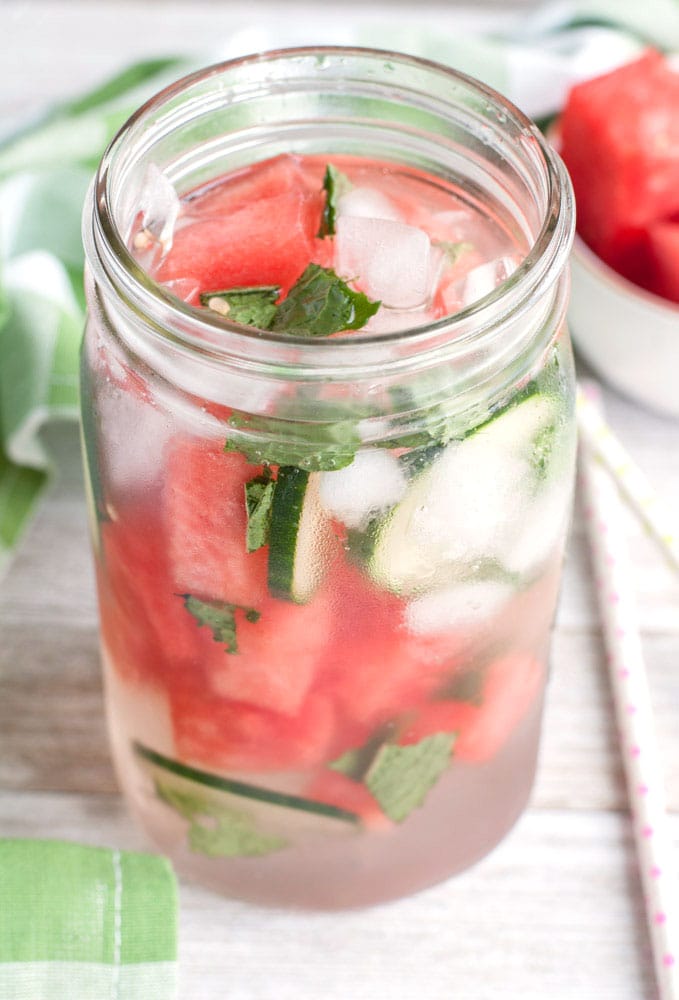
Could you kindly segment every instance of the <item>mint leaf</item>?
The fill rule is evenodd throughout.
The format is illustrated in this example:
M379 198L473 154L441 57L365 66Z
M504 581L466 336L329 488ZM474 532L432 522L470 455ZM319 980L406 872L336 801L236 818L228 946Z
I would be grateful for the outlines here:
M335 235L336 229L336 219L337 207L340 197L351 189L352 185L347 176L332 165L328 164L324 175L323 188L325 192L325 202L318 234L319 239Z
M457 242L443 241L434 241L434 246L438 247L444 252L447 261L449 265L453 265L466 253L474 249L473 243L462 241Z
M381 302L372 302L362 293L353 291L332 269L323 268L316 264L309 264L283 301L277 308L271 330L305 336L326 336L345 330L360 329L377 311Z
M438 733L421 740L418 744L401 746L387 743L380 749L365 776L364 782L387 816L395 822L402 822L416 808L422 804L427 794L448 767L456 734Z
M288 846L283 838L258 831L250 816L230 807L187 791L183 791L156 779L155 788L157 796L189 822L188 841L192 851L214 857L260 856L274 852Z
M366 754L365 747L359 747L347 751L338 758L327 765L330 769L352 778L359 777L364 769Z
M236 611L242 611L247 621L254 622L259 621L260 613L255 610L223 602L205 602L189 594L183 594L182 597L187 610L197 622L199 626L205 626L211 629L215 641L225 645L227 653L233 654L238 653Z
M228 452L235 451L242 453L250 463L293 466L309 471L333 471L348 466L353 460L356 451L361 443L357 423L354 419L322 424L283 424L280 420L252 417L237 414L230 416L229 423L233 428L252 431L258 436L248 438L236 436L226 440L224 450ZM283 427L287 436L282 440L276 439Z
M226 317L231 321L265 330L269 328L276 313L276 301L280 295L280 286L252 286L205 292L200 295L201 304Z
M248 552L254 552L267 543L271 516L271 507L275 486L270 470L267 468L263 474L254 478L245 484L245 498L247 515L246 548Z
M392 721L380 727L362 746L349 749L326 766L356 780L362 780L372 764L377 754L388 741L394 737L397 727Z

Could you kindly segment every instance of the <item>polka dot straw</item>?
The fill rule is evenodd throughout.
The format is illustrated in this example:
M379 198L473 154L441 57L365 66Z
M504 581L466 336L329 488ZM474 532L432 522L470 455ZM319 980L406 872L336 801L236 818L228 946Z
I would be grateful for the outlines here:
M597 590L625 773L634 827L634 833L660 1000L679 1000L679 954L676 937L679 926L677 908L679 893L666 812L662 768L656 740L648 684L637 623L636 604L618 493L615 484L591 448L589 438L580 436L581 484L595 576L599 584ZM596 387L588 387L587 407L600 415Z

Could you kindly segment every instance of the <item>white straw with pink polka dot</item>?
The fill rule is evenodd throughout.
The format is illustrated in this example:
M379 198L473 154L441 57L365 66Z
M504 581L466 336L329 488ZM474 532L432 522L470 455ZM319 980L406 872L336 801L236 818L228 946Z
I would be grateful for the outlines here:
M633 819L635 839L660 996L661 1000L679 1000L679 954L677 943L678 924L677 901L679 893L666 808L662 766L656 738L647 676L641 647L631 566L629 562L619 494L613 481L581 436L580 447L581 479L585 514L590 542L625 774ZM599 408L597 386L588 383L583 389L587 394L588 405Z
M628 504L638 516L650 536L659 546L663 554L675 570L679 573L679 528L676 522L641 470L633 460L607 424L600 409L593 400L586 388L594 383L583 383L578 392L577 403L578 424L581 441L587 445L615 479L619 489Z

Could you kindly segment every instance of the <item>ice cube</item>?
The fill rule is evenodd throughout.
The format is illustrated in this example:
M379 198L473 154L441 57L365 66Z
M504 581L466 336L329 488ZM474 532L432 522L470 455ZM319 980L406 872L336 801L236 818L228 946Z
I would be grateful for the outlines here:
M405 476L397 459L389 452L372 449L357 452L352 463L343 469L321 474L319 496L321 504L327 513L341 521L349 528L363 529L377 515L400 501L405 493L407 486Z
M403 615L407 629L416 634L436 634L458 629L466 629L486 622L495 617L514 595L514 588L504 581L486 580L466 583L460 582L446 588L426 594L409 603Z
M427 230L431 235L433 239L449 242L459 242L468 240L471 229L470 223L474 222L469 212L462 210L446 210L446 211L434 213L428 220Z
M469 272L466 277L462 294L462 301L465 308L489 294L515 271L518 263L513 257L504 256L480 265Z
M153 162L147 166L139 197L138 210L141 214L142 230L160 242L165 253L171 248L175 226L181 206L180 201L174 187L167 177Z
M126 387L113 390L102 394L99 405L99 412L102 431L102 452L105 457L106 470L114 492L139 491L146 489L158 478L162 470L163 453L170 434L170 422L162 412L147 402L142 402L132 389Z
M363 329L368 332L383 333L413 329L434 321L437 317L433 311L425 309L408 310L387 308L382 305L378 310L368 321Z
M341 216L337 221L337 231L335 243L336 265L339 274L349 280L354 279L370 298L380 300L384 305L395 308L407 309L425 305L431 295L432 285L431 243L428 236L423 230L401 223L389 220L347 216Z
M526 508L522 518L523 529L502 556L502 560L507 569L523 576L530 576L558 552L565 538L570 510L570 492L567 482L558 479L551 487L536 497Z
M388 197L378 190L370 187L359 186L353 188L339 198L337 208L337 216L361 217L402 222L402 217L395 205Z

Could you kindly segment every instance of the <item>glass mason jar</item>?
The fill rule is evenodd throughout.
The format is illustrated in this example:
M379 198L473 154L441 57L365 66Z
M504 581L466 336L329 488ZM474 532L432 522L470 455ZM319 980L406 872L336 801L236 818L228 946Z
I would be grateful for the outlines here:
M573 232L573 197L564 167L529 121L497 93L447 68L406 56L370 50L329 48L273 52L207 68L166 89L130 118L104 155L85 212L89 318L83 352L83 430L98 586L108 719L115 766L133 814L180 870L232 895L268 903L326 907L366 904L418 890L471 865L499 842L526 805L535 770L549 642L570 508L574 466L573 367L564 319L568 291L567 260ZM253 330L174 296L178 286L155 283L131 250L149 170L161 171L181 195L249 165L283 153L366 157L426 175L427 183L454 191L524 248L522 261L505 281L452 315L414 328L323 338Z

